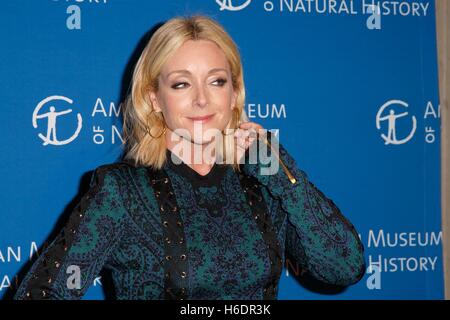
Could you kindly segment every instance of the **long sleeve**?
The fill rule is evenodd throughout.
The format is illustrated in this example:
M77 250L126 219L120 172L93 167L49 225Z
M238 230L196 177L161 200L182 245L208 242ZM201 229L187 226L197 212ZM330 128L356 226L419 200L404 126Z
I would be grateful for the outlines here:
M365 270L364 247L354 227L343 215L333 201L325 196L313 183L309 181L306 173L298 168L294 160L277 140L269 135L268 137L274 147L278 142L279 156L296 179L294 184L290 181L280 165L273 175L260 171L264 168L269 169L270 162L265 164L259 160L254 164L248 164L248 150L246 155L247 160L243 168L244 172L257 178L260 183L267 187L270 194L281 202L280 208L287 213L288 220L286 234L285 250L299 265L320 281L334 285L347 286L358 282L364 274ZM271 161L278 161L274 156L270 154Z
M121 232L122 221L126 213L125 207L121 200L120 189L114 170L109 170L108 164L97 168L92 175L89 188L70 215L68 221L49 246L45 248L24 278L13 299L80 299L94 281L114 247L118 242Z

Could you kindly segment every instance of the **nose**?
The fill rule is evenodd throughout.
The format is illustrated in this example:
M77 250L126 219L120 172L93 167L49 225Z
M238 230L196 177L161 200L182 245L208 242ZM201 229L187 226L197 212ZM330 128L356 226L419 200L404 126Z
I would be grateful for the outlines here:
M208 103L206 90L203 85L198 85L196 90L194 99L193 104L194 108L195 107L205 108Z

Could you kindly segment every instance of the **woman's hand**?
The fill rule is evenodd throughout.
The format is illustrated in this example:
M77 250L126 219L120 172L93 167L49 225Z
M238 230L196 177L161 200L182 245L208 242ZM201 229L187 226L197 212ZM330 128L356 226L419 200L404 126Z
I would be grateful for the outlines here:
M236 158L239 164L241 162L243 157L246 151L254 141L258 138L258 134L262 132L263 128L261 125L254 122L242 122L234 134L235 139L236 151Z

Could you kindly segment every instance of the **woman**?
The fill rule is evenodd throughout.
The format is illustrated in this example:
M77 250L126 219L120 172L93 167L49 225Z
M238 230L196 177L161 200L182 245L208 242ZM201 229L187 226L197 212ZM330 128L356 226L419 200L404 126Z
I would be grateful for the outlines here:
M263 131L260 125L248 121L244 111L245 94L242 67L237 47L222 27L212 19L201 15L187 18L173 18L159 28L148 43L135 67L131 90L124 112L124 131L126 150L123 161L99 166L93 174L89 191L84 196L59 235L42 253L22 282L16 294L16 299L76 299L82 297L102 268L110 269L118 299L276 299L279 280L286 253L318 280L335 285L345 286L355 283L363 276L365 269L363 247L356 231L331 200L315 187L279 142ZM262 157L251 163L251 150L261 150L272 143L272 150L264 163ZM279 169L263 173L272 164L280 164Z

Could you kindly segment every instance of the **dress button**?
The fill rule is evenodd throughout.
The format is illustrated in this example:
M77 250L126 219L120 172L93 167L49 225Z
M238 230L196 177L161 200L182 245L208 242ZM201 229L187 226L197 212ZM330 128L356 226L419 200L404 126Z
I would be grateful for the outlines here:
M165 240L169 245L171 242L171 241L168 236L167 238L166 236Z
M181 221L177 221L177 225L181 227L182 225Z
M172 256L168 255L164 258L166 258L166 260L171 260Z
M177 206L174 206L173 208L173 212L176 212L177 210Z
M169 278L170 277L170 273L168 271L165 275L166 278Z
M183 244L184 240L184 238L180 238L179 240L179 244Z
M164 211L164 207L162 205L160 208L161 211Z
M186 272L184 271L182 272L181 273L181 277L184 278L186 277Z
M187 259L186 258L186 256L187 255L184 254L180 255L180 259L183 260Z
M168 225L168 221L163 221L163 224L166 228Z

